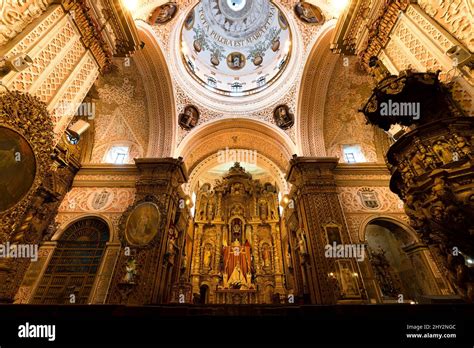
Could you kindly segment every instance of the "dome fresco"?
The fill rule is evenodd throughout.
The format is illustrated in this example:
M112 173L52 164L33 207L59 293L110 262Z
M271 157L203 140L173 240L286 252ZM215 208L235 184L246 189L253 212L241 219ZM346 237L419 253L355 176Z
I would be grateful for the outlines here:
M288 63L291 49L291 33L286 19L281 11L268 0L203 0L190 11L184 22L181 34L181 48L183 61L189 73L205 87L223 95L238 96L253 94L265 88L278 78Z

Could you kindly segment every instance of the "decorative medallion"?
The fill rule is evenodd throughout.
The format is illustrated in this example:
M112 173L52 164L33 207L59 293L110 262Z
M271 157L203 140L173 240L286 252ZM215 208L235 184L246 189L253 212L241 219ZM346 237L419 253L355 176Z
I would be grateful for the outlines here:
M227 64L230 69L234 70L238 70L242 69L245 65L246 63L246 59L244 55L242 53L238 52L231 52L227 57Z
M158 206L151 202L146 202L140 204L135 207L128 217L126 223L126 230L125 234L127 242L132 245L139 246L143 246L149 244L155 237L158 233L161 220L161 215Z
M168 2L156 8L152 14L151 15L149 20L150 24L164 24L172 20L176 14L178 9L178 8L177 4L172 2Z
M286 105L280 105L275 108L274 113L274 120L278 127L284 130L288 129L292 127L294 123L294 116L290 111L288 106Z
M300 2L295 5L294 10L297 17L302 21L309 24L318 24L324 22L324 17L321 10L316 6L312 4L305 2Z
M186 130L190 130L194 128L197 124L199 120L199 116L200 116L198 109L193 105L189 105L187 106L186 106L183 112L179 115L179 119L178 122L181 128L185 129Z

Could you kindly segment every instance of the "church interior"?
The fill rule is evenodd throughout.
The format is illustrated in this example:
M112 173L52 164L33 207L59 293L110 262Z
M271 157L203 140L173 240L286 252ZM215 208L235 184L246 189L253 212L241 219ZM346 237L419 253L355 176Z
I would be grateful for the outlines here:
M474 2L467 0L175 0L25 0L0 2L0 308L62 308L85 305L102 306L221 309L236 308L251 312L271 308L326 306L351 307L457 304L468 306L474 299Z

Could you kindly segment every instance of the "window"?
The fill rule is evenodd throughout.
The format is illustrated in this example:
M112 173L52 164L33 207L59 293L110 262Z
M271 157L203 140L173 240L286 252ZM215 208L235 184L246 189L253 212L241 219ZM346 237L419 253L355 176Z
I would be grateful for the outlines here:
M127 146L112 146L107 153L105 161L108 163L117 164L122 164L127 163L128 159L129 151L129 147Z
M208 77L208 81L207 82L210 87L215 87L217 86L217 82L215 78L211 77Z
M231 86L231 91L235 93L241 92L242 90L243 85L239 82L234 82Z
M347 163L357 163L366 162L365 156L364 155L361 149L360 145L354 144L350 144L352 145L343 145L343 151L344 161Z
M34 295L32 303L37 304L84 304L88 303L93 287L109 237L109 229L107 225L103 220L96 218L86 218L75 222L66 230L60 239L50 261Z

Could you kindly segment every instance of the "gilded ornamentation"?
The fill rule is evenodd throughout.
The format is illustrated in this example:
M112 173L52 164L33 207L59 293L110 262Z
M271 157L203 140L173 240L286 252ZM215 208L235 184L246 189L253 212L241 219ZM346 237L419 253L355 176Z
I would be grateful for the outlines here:
M11 235L15 230L32 197L43 181L50 170L52 164L51 157L53 150L53 142L52 123L45 104L37 98L25 93L16 91L0 94L0 126L6 127L16 132L26 140L32 151L29 156L33 156L36 166L34 174L34 179L30 188L18 204L0 213L0 231L3 235L0 236L0 240L5 240L6 236ZM21 156L28 156L28 153L20 153L15 158L21 160Z

